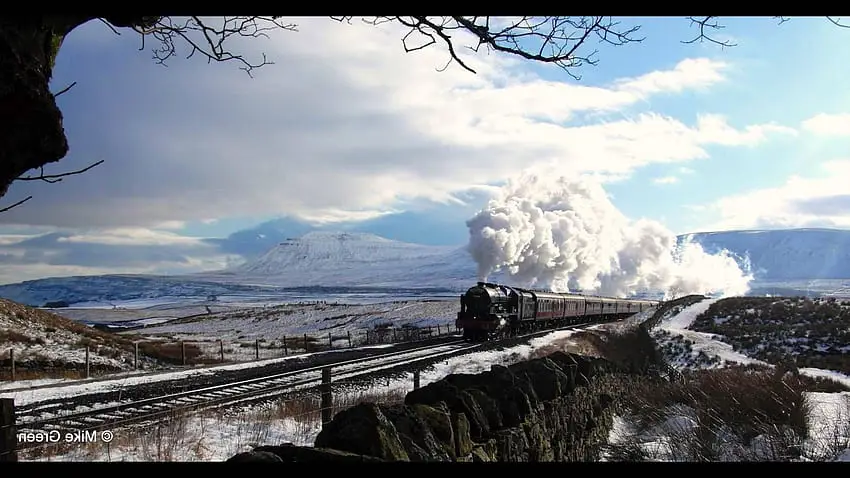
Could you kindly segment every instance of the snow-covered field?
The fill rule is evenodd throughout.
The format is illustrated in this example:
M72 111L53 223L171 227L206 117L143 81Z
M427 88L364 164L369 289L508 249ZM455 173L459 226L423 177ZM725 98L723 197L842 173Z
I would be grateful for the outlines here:
M178 340L252 340L261 338L270 341L286 336L291 337L304 334L326 336L329 331L334 335L342 335L348 332L361 334L365 331L383 327L441 327L452 326L458 310L457 300L436 300L432 301L401 301L367 304L328 304L282 305L265 308L241 309L237 311L222 312L166 324L147 327L134 333L142 333L146 336L168 336Z
M39 310L4 300L0 305L0 361L8 359L12 352L18 365L16 382L0 382L0 389L23 388L77 380L84 376L83 372L58 373L70 367L84 371L87 344L93 377L107 372L97 367L107 366L116 377L124 379L157 370L165 370L175 366L144 356L153 352L143 347L146 343L157 348L157 353L180 357L180 340L188 343L189 364L218 362L223 351L225 363L251 363L241 366L254 366L304 353L305 334L311 347L332 345L339 349L376 344L376 328L397 329L384 331L380 342L399 341L406 339L401 327L422 328L424 336L445 335L453 331L457 308L456 300L378 302L357 304L336 304L325 301L267 306L239 302L229 306L210 306L212 313L203 312L207 306L188 304L153 304L149 301L139 301L114 309L102 309L91 303L92 309ZM55 315L59 310L67 317L90 323L122 323L147 327L110 334ZM33 361L58 370L39 376L36 369L20 365ZM140 371L133 370L133 342L140 342ZM372 332L370 344L365 343L367 330ZM0 368L0 377L7 379L8 371ZM183 318L158 317L167 314Z

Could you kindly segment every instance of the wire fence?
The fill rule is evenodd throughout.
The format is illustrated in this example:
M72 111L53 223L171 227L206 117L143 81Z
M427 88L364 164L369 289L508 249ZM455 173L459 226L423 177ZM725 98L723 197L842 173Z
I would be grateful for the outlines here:
M364 402L394 404L403 403L406 392L419 386L419 374L414 372L414 380L405 386L393 381L394 386L374 384L366 385L355 382L333 383L330 378L329 367L321 385L292 391L246 410L229 408L197 410L190 404L174 407L163 413L156 424L121 425L120 421L100 424L96 428L46 431L27 429L25 424L14 424L14 402L10 399L2 399L3 418L0 422L0 462L7 461L180 461L204 459L201 444L212 436L226 436L228 441L218 444L219 450L230 456L254 447L285 442L310 446L325 423L331 421L336 414Z
M451 324L420 327L381 328L351 331L308 333L250 340L187 340L153 339L107 343L98 343L88 339L78 344L81 356L79 362L68 362L56 364L43 356L43 346L34 347L23 344L0 353L0 381L13 381L52 378L80 379L106 375L122 371L128 367L138 370L160 368L164 365L171 366L191 366L236 363L282 358L287 356L375 345L417 342L457 334L458 330Z

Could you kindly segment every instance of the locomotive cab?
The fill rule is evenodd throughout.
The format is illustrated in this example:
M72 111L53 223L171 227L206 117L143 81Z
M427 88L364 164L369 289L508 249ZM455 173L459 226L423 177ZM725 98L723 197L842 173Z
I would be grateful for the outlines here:
M491 333L504 326L509 313L512 295L510 290L503 286L481 282L471 288L461 297L461 310L457 313L456 327L464 330L464 338L470 340L486 340Z

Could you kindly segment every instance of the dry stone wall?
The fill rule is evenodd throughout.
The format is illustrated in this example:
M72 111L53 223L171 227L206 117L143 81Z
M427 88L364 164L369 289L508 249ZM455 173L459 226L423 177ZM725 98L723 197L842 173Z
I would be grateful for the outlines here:
M407 394L404 404L392 405L362 404L338 413L317 437L313 449L289 445L262 447L233 457L228 461L263 461L286 462L317 461L400 461L489 462L596 461L612 427L616 377L624 372L611 362L587 356L558 352L545 357L508 366L493 366L490 371L479 374L455 374Z

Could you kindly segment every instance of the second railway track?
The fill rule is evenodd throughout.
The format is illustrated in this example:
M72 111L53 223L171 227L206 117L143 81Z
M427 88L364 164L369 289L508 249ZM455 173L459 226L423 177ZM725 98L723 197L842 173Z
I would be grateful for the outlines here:
M296 391L303 388L309 388L320 385L322 369L333 367L335 380L341 380L398 366L468 352L481 346L481 344L468 344L458 340L444 345L425 347L327 365L318 366L266 376L144 399L111 404L77 412L46 411L39 408L37 403L18 411L16 423L18 432L25 432L56 430L89 430L107 427L117 427L141 421L154 420L178 410L197 409L271 397L286 391Z
M93 404L92 408L82 411L64 411L54 406L44 409L36 403L18 409L16 424L18 433L57 431L84 431L108 428L113 429L138 423L162 420L179 411L195 410L264 399L291 392L315 387L322 383L322 369L332 367L335 382L421 362L432 363L436 360L470 353L487 345L489 343L468 343L458 340L435 346L427 346L384 354L285 372L143 399L104 404ZM525 334L514 339L525 340L560 330L584 328L595 324L585 324ZM24 449L28 444L21 444Z

